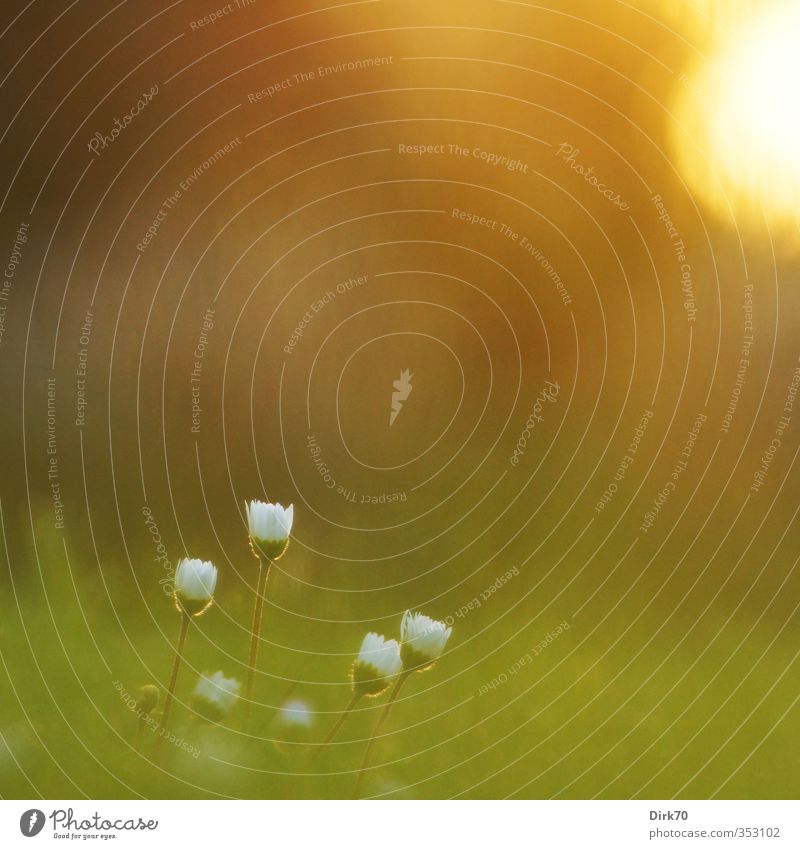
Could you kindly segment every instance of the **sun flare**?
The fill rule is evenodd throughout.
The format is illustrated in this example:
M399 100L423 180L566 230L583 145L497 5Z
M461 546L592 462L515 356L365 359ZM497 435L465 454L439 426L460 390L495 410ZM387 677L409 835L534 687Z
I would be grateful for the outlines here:
M760 204L768 213L794 213L800 196L800 70L800 5L793 3L778 7L754 17L721 43L695 83L686 77L686 91L676 116L690 136L681 130L679 157L692 183L702 194L725 198L734 205L742 201Z

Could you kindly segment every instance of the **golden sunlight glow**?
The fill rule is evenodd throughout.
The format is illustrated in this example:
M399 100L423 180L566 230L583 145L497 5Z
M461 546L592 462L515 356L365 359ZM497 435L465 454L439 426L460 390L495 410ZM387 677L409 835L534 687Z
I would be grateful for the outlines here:
M765 0L658 0L658 12L678 24L688 25L693 28L706 27L724 32L747 16L760 6L766 5Z
M720 200L724 197L735 207L743 201L762 205L767 212L795 213L800 194L800 3L778 5L750 19L738 30L722 41L707 61L707 71L695 81L683 76L685 90L674 116L680 125L678 158L693 187L704 195Z

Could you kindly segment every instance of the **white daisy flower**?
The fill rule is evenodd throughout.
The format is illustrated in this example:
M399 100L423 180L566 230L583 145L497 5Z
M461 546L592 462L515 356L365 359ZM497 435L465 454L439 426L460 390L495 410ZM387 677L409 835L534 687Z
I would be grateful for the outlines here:
M178 564L175 574L175 598L178 606L191 616L198 616L206 610L212 602L217 580L217 568L209 561L203 561L199 559L183 558Z
M386 638L371 631L364 637L359 654L352 666L351 675L354 691L360 691L363 695L376 696L383 692L389 685L391 681L403 668L400 652L400 646L396 640Z
M423 614L406 611L401 622L401 643L400 652L405 669L422 671L428 668L440 657L451 634L452 628Z
M279 503L274 504L255 500L245 503L248 525L248 529L255 552L271 560L277 560L284 552L288 544L293 521L293 504L285 508Z
M193 706L196 712L209 720L218 721L224 718L238 700L241 687L240 683L234 678L225 678L222 672L218 671L212 674L203 673L193 692Z
M278 722L283 725L293 727L299 726L306 728L310 728L313 723L313 713L307 703L299 699L292 699L284 703L280 708L278 714Z

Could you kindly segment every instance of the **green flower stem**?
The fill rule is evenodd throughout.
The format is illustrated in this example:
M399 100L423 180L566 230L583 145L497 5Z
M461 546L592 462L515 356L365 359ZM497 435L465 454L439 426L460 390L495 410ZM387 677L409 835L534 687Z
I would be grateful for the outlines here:
M366 770L370 763L373 749L392 707L398 696L400 690L407 679L414 670L403 670L399 675L389 698L386 703L382 712L380 715L366 749L359 771L356 784L356 797L360 797L360 791Z
M347 718L354 708L363 694L357 691L353 693L349 703L345 709L340 715L332 727L322 744L317 748L312 757L312 760L316 760L329 746L338 734Z
M135 752L139 753L140 751L143 732L146 722L146 716L139 716L137 719L137 728L135 734L133 746Z
M288 701L300 683L297 681L293 681L287 689L285 693L280 702L281 705Z
M175 691L179 669L181 664L189 627L190 617L187 613L181 612L181 623L178 641L170 679L159 729L159 734L156 744L155 754L158 755L168 730L168 722Z
M243 729L247 732L254 693L255 683L255 676L257 664L264 600L269 569L271 564L269 560L264 564L265 558L259 557L259 571L251 632L251 636L247 678L243 711Z

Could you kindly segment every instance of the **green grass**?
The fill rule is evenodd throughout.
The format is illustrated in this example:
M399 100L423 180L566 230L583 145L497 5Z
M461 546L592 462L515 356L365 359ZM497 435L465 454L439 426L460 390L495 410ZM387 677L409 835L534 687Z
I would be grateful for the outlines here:
M791 605L768 602L772 594L742 600L733 586L699 619L709 589L684 595L694 575L689 571L642 616L663 576L651 575L630 592L631 581L618 574L576 618L572 614L588 591L558 593L571 577L539 567L525 569L464 618L456 618L448 652L432 670L411 677L389 719L364 786L364 794L409 797L671 797L791 797L797 794L798 719ZM170 729L200 756L166 743L159 764L152 762L154 735L146 731L141 753L133 751L137 719L120 697L115 681L132 695L146 682L166 686L179 617L157 583L140 581L118 564L67 569L54 541L26 571L17 569L2 596L0 695L0 791L4 797L231 797L304 798L353 796L361 756L386 696L363 700L330 750L311 763L312 743L321 741L349 698L348 667L367 627L398 637L400 614L369 622L370 595L348 594L333 602L328 591L305 586L300 593L288 576L305 561L298 550L280 561L287 574L270 577L252 734L241 733L240 704L222 725L211 725L194 716L187 702L199 672L220 669L243 680L252 598L243 585L222 569L215 606L192 625ZM425 611L444 619L506 571L499 565L481 570ZM311 729L281 728L276 710L290 689L315 712ZM513 674L507 671L565 618L571 626ZM407 589L389 591L398 612ZM505 673L508 680L487 690L487 684Z

